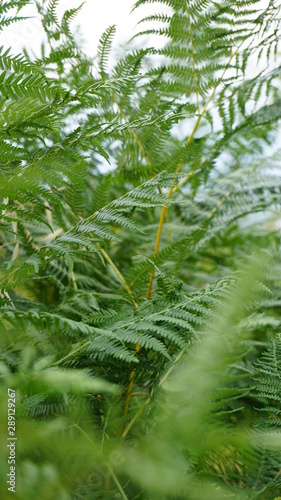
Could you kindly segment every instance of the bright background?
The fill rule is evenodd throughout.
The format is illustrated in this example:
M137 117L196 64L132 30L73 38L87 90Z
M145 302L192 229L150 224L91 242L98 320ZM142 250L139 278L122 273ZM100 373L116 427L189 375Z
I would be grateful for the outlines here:
M161 6L152 4L143 6L130 15L130 12L136 0L87 0L76 18L72 24L73 28L78 25L81 27L80 31L84 41L84 49L90 55L95 55L99 38L105 29L114 23L117 27L117 31L115 39L115 47L122 45L135 33L138 21L145 16L164 9L164 5ZM28 20L23 21L10 26L0 34L0 45L11 46L14 53L20 52L23 46L31 48L38 54L42 38L42 29L37 14L36 8L32 0L31 4L22 11L23 15L30 16ZM67 9L81 5L81 0L61 0L59 4L58 13L59 16ZM256 8L266 9L270 0L261 0L256 6Z
M80 26L80 31L84 44L85 51L90 55L95 55L99 39L106 28L111 25L115 24L117 28L115 40L115 46L122 44L130 38L135 32L136 24L141 18L143 12L154 12L156 6L149 7L145 6L130 15L130 12L134 4L134 0L87 0L71 25L72 28ZM10 26L1 33L0 38L0 45L11 46L14 53L20 52L23 46L33 49L38 54L42 38L42 30L36 8L31 0L31 4L23 9L21 15L29 16L30 18ZM59 18L65 10L77 7L82 3L80 0L61 0L57 11Z

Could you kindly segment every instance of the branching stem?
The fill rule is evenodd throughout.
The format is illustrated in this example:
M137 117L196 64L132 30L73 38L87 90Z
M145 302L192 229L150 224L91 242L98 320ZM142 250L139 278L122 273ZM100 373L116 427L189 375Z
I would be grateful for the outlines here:
M227 64L218 82L214 87L201 112L197 117L195 124L192 131L187 140L182 157L177 166L175 173L178 174L181 170L184 160L186 152L197 130L202 118L208 110L209 106L215 95L217 89L225 75L233 58L236 56L244 42L243 40L234 52L232 51ZM167 209L167 205L164 205L161 211L158 227L154 251L154 260L156 260L158 254L162 232ZM130 372L129 383L126 393L126 399L123 413L125 417L128 413L131 395L134 384L136 373L136 368ZM155 272L154 266L150 275L146 297L148 300L151 295ZM166 199L170 199L173 194L178 188L178 186L172 186L169 191ZM199 169L195 167L185 179L185 182ZM140 346L137 342L135 350L135 355L140 351ZM198 89L197 91L197 102L199 107ZM196 72L195 74L195 83L197 87ZM123 428L122 435L125 432ZM192 30L191 32L191 38L192 36ZM195 70L195 65L193 69Z

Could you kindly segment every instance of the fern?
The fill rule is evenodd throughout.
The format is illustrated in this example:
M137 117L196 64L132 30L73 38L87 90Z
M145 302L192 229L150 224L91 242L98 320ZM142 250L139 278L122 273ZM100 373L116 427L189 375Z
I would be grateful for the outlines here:
M7 499L7 389L16 390L17 468L16 495L18 499L134 498L277 498L281 495L280 472L280 397L279 392L280 338L280 186L278 137L280 117L279 72L280 6L273 0L262 10L256 0L212 2L208 0L139 0L132 9L144 13L134 38L120 58L110 63L115 26L110 27L102 34L95 58L87 58L71 30L71 22L84 5L69 9L59 17L58 0L35 1L46 37L39 56L26 49L17 56L5 45L0 52L0 222L0 414L2 443L0 497ZM21 21L27 1L0 4L0 30L8 29L11 23ZM163 43L150 44L150 34Z

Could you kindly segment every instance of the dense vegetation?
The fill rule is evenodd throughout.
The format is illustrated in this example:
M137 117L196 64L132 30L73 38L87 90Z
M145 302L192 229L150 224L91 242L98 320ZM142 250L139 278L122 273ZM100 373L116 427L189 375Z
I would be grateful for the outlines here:
M281 116L280 62L279 58L281 7L273 0L263 9L257 0L137 0L134 8L149 14L139 22L137 35L111 70L108 64L115 27L109 27L101 38L95 59L89 60L69 27L80 8L67 10L61 18L57 17L58 0L35 0L46 36L39 57L26 51L19 55L4 45L0 54L0 222L0 420L1 424L0 497L26 500L113 499L281 499L281 345L279 308L281 304L280 219L280 152L278 148L278 127ZM8 489L8 388L16 392L16 492ZM0 28L6 31L13 22L24 22L24 8L28 0L3 0L0 5ZM150 46L151 34L163 42Z

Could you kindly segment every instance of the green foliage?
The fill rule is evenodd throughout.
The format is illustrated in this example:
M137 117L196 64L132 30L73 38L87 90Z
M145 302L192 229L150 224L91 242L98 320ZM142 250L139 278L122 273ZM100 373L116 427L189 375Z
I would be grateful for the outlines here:
M71 22L83 6L69 9L59 18L57 0L35 1L46 37L39 57L25 50L18 56L6 45L0 50L0 219L0 420L1 424L0 497L24 500L125 498L130 499L272 499L281 497L280 468L280 372L281 356L279 307L281 298L280 235L280 151L276 145L280 116L280 8L274 0L262 11L256 1L139 0L134 8L154 4L157 9L140 21L141 30L125 54L109 68L115 26L108 27L100 40L95 59L87 58L71 29ZM7 403L9 389L16 392L16 493L8 491ZM0 3L0 30L22 19L26 0ZM164 43L149 47L146 35L154 35Z

